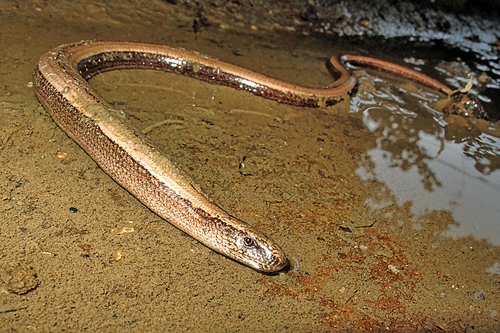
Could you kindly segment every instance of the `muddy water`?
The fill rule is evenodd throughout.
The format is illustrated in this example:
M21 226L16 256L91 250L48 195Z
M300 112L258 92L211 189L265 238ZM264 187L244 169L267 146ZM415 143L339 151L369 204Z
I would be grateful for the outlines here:
M490 133L483 133L468 124L466 120L457 116L444 116L436 108L442 98L437 95L424 90L405 89L402 85L394 85L387 81L382 81L374 75L360 74L362 80L366 80L365 87L374 82L374 90L360 92L353 100L350 108L356 112L363 112L363 122L369 131L376 136L377 146L365 153L359 168L355 171L366 182L381 182L387 189L383 192L390 195L375 195L369 201L373 208L382 209L394 203L402 205L408 202L415 217L422 216L431 211L449 211L457 223L449 226L442 234L457 239L471 235L479 240L486 239L494 245L500 245L500 237L499 208L496 204L500 189L500 160L499 156L500 139ZM416 217L415 226L418 230L421 228Z
M494 131L486 133L462 118L442 116L438 105L444 97L388 75L355 69L361 79L360 90L353 99L329 110L312 110L281 105L243 93L164 73L131 70L102 74L90 82L110 103L126 111L139 129L150 129L147 134L190 174L213 200L231 213L262 229L280 243L292 262L292 271L275 276L265 276L216 254L156 216L102 172L94 162L56 126L36 100L29 84L33 67L40 55L58 44L93 38L155 42L193 49L266 74L310 86L326 86L332 81L322 64L332 54L363 48L345 43L337 46L331 38L254 30L242 33L227 27L211 26L196 34L178 8L163 4L119 8L61 3L57 6L6 6L1 13L1 123L0 218L0 331L120 330L273 331L390 330L492 331L499 323L500 241L498 237L499 143Z

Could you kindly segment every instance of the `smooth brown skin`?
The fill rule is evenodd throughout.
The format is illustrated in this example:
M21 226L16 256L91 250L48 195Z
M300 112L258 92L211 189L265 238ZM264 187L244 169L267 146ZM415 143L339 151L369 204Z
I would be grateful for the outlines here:
M433 79L423 74L407 68L388 62L381 60L363 56L355 55L344 55L339 58L343 62L348 62L355 65L374 68L383 71L400 76L432 89L448 95L452 93L452 89Z
M340 78L328 88L322 89L306 88L275 79L193 52L165 46L126 42L104 42L84 41L79 43L61 46L42 56L35 70L34 80L35 94L57 124L87 152L105 172L157 214L212 249L259 271L270 273L279 272L289 265L285 254L273 241L256 229L230 215L207 199L189 177L143 134L129 123L122 111L112 108L85 80L105 71L130 68L153 69L183 74L215 84L223 85L250 92L256 95L282 103L307 107L324 107L334 105L353 93L358 80L333 56L327 65L332 75L340 72ZM444 86L421 74L397 65L366 57L344 56L340 60L378 68L397 74L446 93Z

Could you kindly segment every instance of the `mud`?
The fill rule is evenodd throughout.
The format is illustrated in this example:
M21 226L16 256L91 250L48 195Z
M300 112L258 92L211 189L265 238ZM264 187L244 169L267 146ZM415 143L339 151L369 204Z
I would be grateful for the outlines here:
M458 157L475 161L466 171L498 195L498 145L493 136L485 138L478 126L460 118L443 118L433 103L443 98L406 82L356 70L361 77L360 92L353 100L324 111L285 106L228 88L218 87L171 74L133 70L105 73L90 82L112 104L126 111L139 129L151 128L147 134L171 156L223 208L274 237L292 261L292 271L274 276L263 275L209 250L150 211L105 174L82 149L59 129L34 96L30 81L37 58L55 46L85 39L113 39L160 43L188 48L285 80L311 86L325 86L333 81L323 64L331 55L366 48L357 42L283 28L262 17L254 26L228 19L216 25L217 15L198 13L196 4L184 2L112 3L61 1L56 4L32 1L0 4L0 164L0 331L218 331L438 331L493 332L499 328L500 241L472 233L446 234L465 225L453 207L466 206L455 193L444 206L419 208L412 200L428 196L446 182L432 168L433 151L463 143ZM374 151L379 150L389 178L399 170L415 170L418 192L409 177L397 185L409 198L399 192L379 173ZM498 233L498 222L479 214L478 223L490 222L490 234ZM432 149L421 145L428 137L437 138ZM495 202L484 201L486 211L495 213ZM238 8L238 2L229 2L226 6Z

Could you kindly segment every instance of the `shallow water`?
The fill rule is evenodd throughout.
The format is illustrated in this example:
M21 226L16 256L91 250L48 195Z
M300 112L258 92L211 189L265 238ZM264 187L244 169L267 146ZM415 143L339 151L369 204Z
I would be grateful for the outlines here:
M2 198L0 236L0 330L117 330L274 331L389 330L491 331L499 322L500 245L498 236L499 142L493 129L486 134L481 131L484 127L459 117L441 115L438 103L446 97L382 73L353 69L360 78L360 90L350 101L325 111L291 107L171 74L143 71L116 71L97 76L90 83L113 105L126 111L139 129L152 128L147 134L178 163L222 208L265 231L281 245L292 262L292 271L274 276L263 275L220 256L157 217L101 171L89 157L55 125L34 97L29 83L35 62L44 52L57 45L89 38L136 40L174 45L196 50L275 77L310 86L326 86L332 81L323 64L332 54L356 51L405 64L404 58L425 54L420 46L395 41L397 52L371 48L377 42L254 30L245 32L213 26L194 34L191 21L182 19L182 9L165 3L115 9L98 4L61 3L57 6L27 6L1 12L3 96L0 100L1 123L0 192ZM421 69L439 79L464 83L464 79L436 69L442 49L430 49ZM481 95L491 109L497 108L491 94L499 80L495 78ZM458 60L447 54L446 61Z
M377 146L364 154L362 162L356 172L363 180L381 182L388 188L383 192L394 199L399 206L410 202L412 212L415 216L415 228L420 229L418 219L429 212L443 210L450 212L456 222L441 234L455 238L474 236L477 240L486 239L494 245L500 245L500 224L498 218L500 212L497 203L500 192L500 138L491 135L458 127L451 127L446 118L431 106L441 97L424 90L409 92L399 86L389 86L375 76L365 74L363 79L375 83L376 91L368 93L359 93L353 100L350 111L363 113L363 122L368 130L376 136ZM367 200L377 210L393 203L391 199L377 196Z

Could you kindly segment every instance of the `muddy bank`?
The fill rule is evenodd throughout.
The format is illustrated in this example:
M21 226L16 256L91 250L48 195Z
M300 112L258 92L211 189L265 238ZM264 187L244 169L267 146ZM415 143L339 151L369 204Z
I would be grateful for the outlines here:
M291 272L274 276L265 276L218 255L159 218L108 177L52 120L33 95L31 74L39 57L55 46L85 39L131 40L172 45L199 51L259 72L309 86L325 86L333 82L323 63L333 54L365 49L377 56L385 55L360 44L360 38L339 41L334 30L309 23L299 10L296 23L278 3L267 4L235 2L186 3L181 1L112 3L63 1L57 3L4 1L0 8L0 73L1 77L0 114L0 331L143 331L147 330L240 331L493 331L499 324L500 247L489 234L499 235L495 200L498 196L499 143L456 118L445 119L433 103L444 97L402 80L356 69L361 82L358 94L350 101L328 110L294 108L175 75L144 71L118 71L97 76L90 82L108 101L124 110L140 130L164 122L148 134L223 208L270 234L284 249L293 265ZM402 46L411 54L419 45L386 38L389 51ZM438 48L424 62L432 69L449 53ZM404 62L405 55L394 52L390 60Z

